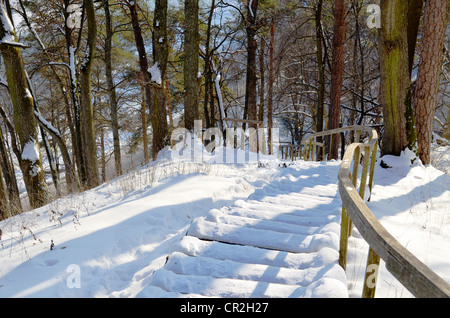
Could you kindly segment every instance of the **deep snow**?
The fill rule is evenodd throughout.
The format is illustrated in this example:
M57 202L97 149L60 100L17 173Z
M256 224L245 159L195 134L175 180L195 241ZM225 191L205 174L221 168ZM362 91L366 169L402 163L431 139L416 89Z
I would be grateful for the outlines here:
M282 180L292 178L292 171L299 171L295 181L301 184L303 178L318 178L315 168L320 167L328 172L319 191L336 191L338 162L318 163L296 162L286 168L279 167L280 160L270 160L261 168L256 161L243 164L222 164L173 162L168 155L147 167L140 168L90 191L62 198L44 207L1 222L2 236L0 242L0 297L125 297L148 296L153 294L143 292L150 283L153 273L164 266L167 256L180 248L180 242L194 219L208 215L211 210L233 205L274 182L273 195L284 190ZM450 210L450 176L432 167L410 162L409 153L399 157L382 158L392 167L387 170L377 166L373 192L369 206L387 229L420 259L450 283ZM355 231L351 239L347 274L350 297L360 297L368 246ZM411 297L409 293L392 278L382 265L380 269L376 297Z

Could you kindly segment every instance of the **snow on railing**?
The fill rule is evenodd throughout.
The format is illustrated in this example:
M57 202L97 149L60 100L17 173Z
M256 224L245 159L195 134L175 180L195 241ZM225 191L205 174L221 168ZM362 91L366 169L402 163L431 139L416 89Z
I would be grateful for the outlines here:
M344 154L338 176L339 182L339 191L343 206L342 211L339 263L346 270L347 250L348 238L351 234L352 224L356 227L363 238L369 245L369 252L362 296L366 298L374 297L380 258L384 260L387 270L406 288L416 297L450 297L450 285L417 258L403 246L385 229L367 206L365 200L369 199L373 184L378 142L378 134L374 129L362 126L350 126L309 135L303 142L304 148L303 156L307 161L311 155L312 160L317 159L316 146L324 148L322 144L315 141L316 138L351 131L355 132L356 142L349 145ZM359 142L360 137L363 133L368 135L364 142ZM362 171L359 175L359 165L362 165ZM370 193L365 193L367 187Z

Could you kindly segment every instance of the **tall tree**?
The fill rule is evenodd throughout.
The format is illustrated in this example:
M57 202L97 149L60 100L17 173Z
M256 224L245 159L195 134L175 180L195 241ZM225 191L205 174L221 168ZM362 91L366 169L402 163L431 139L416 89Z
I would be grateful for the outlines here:
M80 110L81 110L80 115L83 146L83 153L86 171L86 186L88 189L98 186L100 182L98 172L98 166L96 140L94 125L94 116L91 92L91 80L92 66L96 50L97 32L97 25L94 4L94 0L84 0L84 6L86 14L88 30L86 51L80 70L81 97Z
M257 30L257 18L258 0L248 0L247 7L247 14L245 23L245 27L247 39L247 63L246 84L245 105L245 109L247 112L247 118L250 120L257 120L257 60L256 56L257 46L256 36ZM257 128L255 124L249 126L255 128Z
M211 36L212 22L216 5L215 0L212 0L207 22L207 27L205 37L205 51L203 57L205 62L204 65L204 79L205 83L204 92L204 98L203 105L205 122L206 128L214 127L215 123L214 101L213 98L214 94L213 81L212 77L213 73L211 65L212 61L212 51L210 47L211 45ZM211 100L210 109L208 111L208 105Z
M345 52L344 47L345 42L346 24L345 20L346 12L346 5L345 0L335 0L334 17L333 45L332 48L332 63L331 86L331 101L329 115L328 129L335 129L339 127L341 122L341 107L342 85L344 69L344 56ZM338 157L338 150L340 142L340 134L335 134L333 136L329 151L330 158L337 159Z
M143 88L143 103L145 102L149 110L152 108L150 102L151 98L150 81L150 77L148 71L149 66L147 56L145 45L143 38L137 9L137 5L136 1L128 1L127 5L130 11L131 19L134 35L136 47L138 53L138 57L140 72L141 84ZM145 122L145 110L142 110L143 122ZM147 129L144 126L143 129Z
M318 84L317 91L318 95L317 99L316 122L316 131L319 132L324 130L324 111L325 89L325 65L323 49L323 41L322 18L323 0L319 0L315 9L315 20L316 42L317 52L316 50L318 69ZM322 158L322 149L320 149L318 154L318 158ZM319 137L317 141L322 143L322 137Z
M409 66L407 34L408 16L408 1L397 1L381 0L381 24L379 45L380 49L380 73L381 77L380 86L380 93L381 103L383 110L384 128L381 148L382 154L400 155L401 151L407 146L405 113L405 100L407 91L409 84Z
M18 214L22 212L22 206L20 198L20 193L18 188L17 181L12 160L11 160L6 146L4 140L2 132L0 128L0 154L1 158L0 165L0 169L2 170L3 176L5 183L6 190L8 194L8 200L4 203L8 202L8 206L10 214L14 215ZM0 109L3 117L4 114L2 106L0 104ZM15 139L10 142L15 144Z
M76 54L78 47L74 40L73 33L76 30L75 25L70 24L69 22L73 13L69 9L71 4L71 0L64 0L63 10L62 10L64 18L64 33L68 57L71 99L73 108L74 120L73 147L78 170L78 175L83 187L86 185L87 181L85 160L83 154L83 150L81 124L81 112L79 96L79 88L77 76ZM83 18L80 21L81 26L83 25ZM79 37L81 36L81 27Z
M199 102L198 72L199 68L199 23L198 19L199 9L199 5L198 0L184 0L185 10L185 19L184 42L184 81L185 93L184 97L185 117L185 128L192 131L194 128L194 121L200 119Z
M268 92L268 105L267 109L268 133L268 144L269 148L268 153L273 154L272 134L273 122L273 107L274 85L274 63L275 29L275 22L273 19L270 28L270 34L269 57L269 69Z
M121 152L120 143L119 130L118 113L118 109L115 85L114 84L112 72L112 40L113 36L111 15L109 5L109 0L103 0L103 5L105 13L105 25L106 29L105 50L105 66L107 86L109 97L110 106L111 112L111 124L113 136L114 157L115 161L115 167L116 175L118 176L122 174Z
M440 79L443 49L447 20L447 0L426 1L424 16L424 25L421 54L413 102L415 111L415 118L417 133L417 139L419 151L419 157L424 164L429 164L431 159L430 157L433 125Z
M0 221L5 219L11 216L9 201L3 176L1 164L0 166Z
M410 75L411 76L412 71L415 57L416 45L422 11L424 0L408 0L408 28L407 32L408 46L408 63Z
M126 3L130 11L131 19L137 51L138 51L139 62L142 84L144 88L146 102L150 113L153 137L152 148L152 153L153 159L156 159L158 152L166 146L168 142L168 130L165 105L165 95L163 87L165 73L167 66L168 45L167 32L167 0L157 0L155 3L155 10L153 26L153 50L154 64L150 69L148 59L139 19L137 1L127 1Z
M17 40L14 28L3 3L0 3L0 16L2 23L0 23L0 37L2 41L0 45L0 51L3 57L6 71L8 88L11 98L14 110L14 123L19 139L21 150L20 165L28 195L31 208L37 208L47 203L49 199L49 195L47 185L45 181L38 141L36 119L35 121L33 98L29 86L21 50L21 44L16 42Z
M152 153L153 159L156 159L157 155L163 148L169 144L168 131L166 100L166 95L164 87L168 60L168 47L167 18L168 4L167 0L155 0L155 10L154 14L152 42L153 46L153 58L154 64L152 68L156 68L157 72L151 72L151 89L152 95L150 113L151 117L153 137L152 148Z

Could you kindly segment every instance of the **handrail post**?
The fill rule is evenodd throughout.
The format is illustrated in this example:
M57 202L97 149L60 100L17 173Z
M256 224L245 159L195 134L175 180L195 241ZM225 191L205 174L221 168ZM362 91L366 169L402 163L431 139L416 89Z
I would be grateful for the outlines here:
M369 252L368 257L364 282L364 286L362 296L364 298L375 298L375 293L378 274L380 259L380 257L374 252L372 248L369 248Z
M342 206L341 223L340 239L339 260L339 264L344 270L345 272L346 268L347 260L348 238L350 235L349 231L350 227L350 220L347 213L344 205Z
M313 142L312 138L311 138L309 143L307 155L307 161L309 160L310 154L312 147L312 142Z
M353 165L352 180L354 186L356 187L357 185L358 174L360 158L361 153L360 148L361 147L357 147L355 150L354 155Z
M361 179L359 193L362 199L364 199L366 183L367 181L367 176L369 168L370 158L370 154L371 154L370 150L370 146L365 146L364 157L364 161Z
M315 161L315 147L316 149L315 140L312 145L312 150L311 161ZM312 141L314 139L313 137Z
M378 144L375 141L372 152L371 165L369 175L369 188L370 192L369 201L372 193L373 182L374 178L374 173L376 162L377 148Z

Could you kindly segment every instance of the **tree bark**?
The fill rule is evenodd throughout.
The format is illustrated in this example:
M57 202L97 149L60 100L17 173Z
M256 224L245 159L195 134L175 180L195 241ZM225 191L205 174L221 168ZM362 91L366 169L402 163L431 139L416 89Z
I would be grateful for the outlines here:
M250 120L257 120L257 62L256 53L257 49L256 34L257 29L256 22L256 17L258 4L258 0L249 0L247 4L246 35L247 33L247 61L246 84L245 107L247 118ZM249 124L249 126L256 129L257 128L255 124Z
M49 202L49 194L42 165L37 136L37 127L34 115L34 106L28 83L24 64L21 51L19 47L2 42L0 48L4 61L6 71L8 87L14 110L14 122L21 148L20 166L26 187L31 208L37 208ZM3 23L0 23L0 39L8 38L12 41L16 41L16 35L5 9L4 5L0 3L0 12Z
M408 66L410 77L412 72L414 62L416 45L418 32L420 23L420 19L422 11L424 0L408 0L409 7L408 8L408 28L407 32L408 44Z
M141 94L142 98L141 107L141 115L142 131L142 135L144 154L144 164L147 165L150 163L149 151L148 140L147 125L147 111L146 92L145 87L142 83L141 86Z
M323 1L319 0L317 6L315 14L316 40L317 53L318 72L319 70L318 79L318 89L317 91L318 95L316 115L316 131L318 132L323 131L324 127L324 110L325 88L325 66L323 52L323 40L322 19L322 15ZM319 148L318 158L323 158L322 148ZM321 136L317 138L317 142L322 142L322 138Z
M407 19L408 5L408 1L397 1L381 0L380 59L380 73L381 77L380 86L380 97L383 110L384 127L381 150L382 154L399 155L403 151L407 145L405 112L405 100L409 81L407 27L408 23Z
M133 28L136 47L138 54L141 79L141 83L143 91L143 103L147 103L146 104L149 110L151 110L151 102L150 77L148 71L147 71L149 67L148 62L147 55L141 29L138 15L137 10L137 6L136 2L128 2L127 4L130 11L132 26ZM142 109L142 117L144 145L144 157L147 165L148 161L147 137L147 133L146 114L145 109Z
M111 113L111 125L113 136L113 141L116 176L120 176L122 173L121 152L120 143L117 100L116 93L112 73L112 37L113 37L111 16L109 6L109 0L103 0L103 4L105 13L105 26L106 30L105 51L105 66L107 85L109 96L110 105Z
M273 133L272 135L273 121L273 95L274 73L274 50L275 34L275 23L276 22L272 21L270 29L270 35L269 58L269 68L268 91L268 104L267 108L268 128L268 151L269 155L273 155L273 146L272 141Z
M97 29L94 5L93 0L85 0L84 4L86 12L88 26L87 49L80 70L81 96L80 115L83 151L86 173L86 188L89 189L99 186L100 182L98 172L97 147L94 125L94 116L91 92L91 71L96 49L96 43Z
M153 28L153 58L155 65L157 65L160 71L161 75L159 79L151 79L151 87L152 95L150 113L152 124L153 135L152 154L154 161L157 157L157 154L165 147L169 144L167 116L166 101L166 96L164 86L165 81L168 57L167 19L168 4L167 0L155 0L155 8ZM161 81L158 84L157 80Z
M87 181L85 163L83 153L81 122L81 115L79 93L77 76L76 53L77 50L72 37L73 30L68 26L69 14L66 9L70 4L70 0L64 0L63 12L66 23L64 23L64 31L69 61L69 66L70 88L73 107L74 119L74 130L75 132L73 142L73 149L78 169L79 178L83 187L84 187Z
M64 140L58 131L52 126L47 122L36 112L35 113L36 119L42 129L46 130L52 137L60 149L64 164L66 169L66 173L67 185L69 193L80 191L81 187L75 171L75 168L72 163L66 144Z
M260 44L259 56L260 70L260 100L258 116L258 120L260 121L264 121L265 103L265 63L264 54L265 42L264 37L261 37Z
M414 104L418 146L419 150L419 157L423 164L429 164L431 159L430 157L434 116L436 107L438 90L440 81L441 67L443 55L443 48L447 18L447 0L427 1L425 7L424 28L422 42L422 47L413 104Z
M341 106L342 84L344 68L344 57L345 51L344 46L345 40L346 24L345 20L346 12L346 7L345 0L336 0L335 3L334 16L335 20L334 24L332 56L331 92L331 103L330 107L328 129L334 129L339 128L341 120ZM329 154L331 159L338 159L338 150L340 143L340 134L336 134L332 136L332 144L330 144Z
M194 129L194 121L200 119L199 102L199 89L197 77L198 77L199 61L199 31L198 24L199 5L198 0L185 0L185 20L184 43L184 83L185 93L184 97L185 109L185 128L191 131Z
M21 214L22 210L22 206L20 198L20 195L14 170L13 162L12 164L11 160L6 147L1 129L0 130L0 154L1 158L0 167L2 170L6 188L8 195L9 207L11 215Z
M0 164L0 221L8 218L12 216L9 203L9 199L7 193L5 183L3 177L2 168Z
M212 56L210 48L211 36L212 21L216 4L215 0L211 0L211 7L208 18L206 34L206 42L204 56L205 65L204 66L204 73L205 89L203 105L204 110L205 122L206 128L214 127L215 123L214 98L213 99L214 94L213 81L213 73L211 65L213 56ZM208 104L210 104L210 108L208 111Z
M168 143L167 113L165 107L165 95L163 87L165 72L166 72L168 48L167 43L167 0L157 0L155 4L155 9L153 39L153 51L154 61L158 68L161 74L161 83L152 83L152 80L148 71L149 65L146 51L138 16L137 5L135 1L126 2L130 11L136 46L139 58L139 64L147 105L150 112L153 136L152 149L152 158L156 159L158 152L165 147Z

